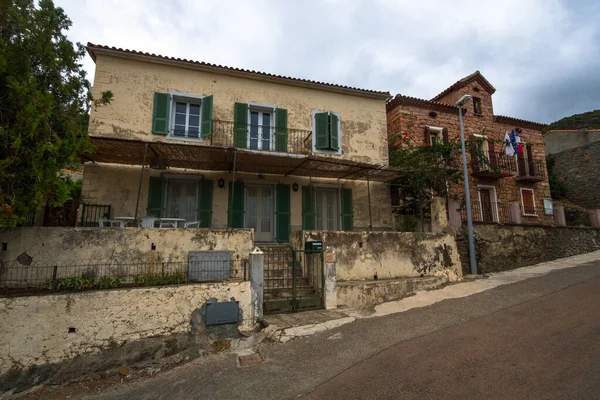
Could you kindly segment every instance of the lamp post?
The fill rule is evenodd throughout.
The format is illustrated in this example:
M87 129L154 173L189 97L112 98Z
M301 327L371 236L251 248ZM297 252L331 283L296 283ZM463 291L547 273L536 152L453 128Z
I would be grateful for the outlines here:
M469 95L465 95L460 98L456 104L459 110L460 133L461 137L461 144L463 168L464 185L466 196L466 207L468 231L468 238L470 258L470 266L471 274L476 275L477 273L477 269L475 252L473 228L471 204L466 155L462 111L462 107L469 103L473 97Z

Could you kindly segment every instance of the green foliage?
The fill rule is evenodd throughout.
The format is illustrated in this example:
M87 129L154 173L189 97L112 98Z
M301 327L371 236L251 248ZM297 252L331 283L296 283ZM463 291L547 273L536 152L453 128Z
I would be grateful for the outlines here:
M56 280L55 285L56 291L77 291L99 289L105 289L116 288L120 286L122 282L119 278L111 277L90 277L83 276L79 277L69 277ZM51 289L51 282L47 285Z
M563 118L548 125L543 131L544 132L551 130L569 130L592 129L600 129L600 110L596 110L592 111L579 114L575 114L571 116Z
M10 0L0 3L0 97L1 101L0 124L0 225L14 225L27 213L36 210L46 198L50 206L59 206L70 197L72 191L65 180L60 178L59 170L77 164L77 155L88 149L89 143L87 135L88 112L91 99L90 86L80 61L84 54L84 48L81 44L73 45L63 33L71 27L71 22L62 9L55 6L51 0ZM109 102L112 97L111 93L102 98Z
M546 158L547 169L548 171L548 177L550 188L552 198L559 198L567 196L568 190L566 184L562 179L558 177L554 171L554 167L556 163L555 155L548 155Z
M171 274L157 275L135 276L134 279L135 284L142 286L155 286L176 284L185 283L185 275L181 273L173 273Z

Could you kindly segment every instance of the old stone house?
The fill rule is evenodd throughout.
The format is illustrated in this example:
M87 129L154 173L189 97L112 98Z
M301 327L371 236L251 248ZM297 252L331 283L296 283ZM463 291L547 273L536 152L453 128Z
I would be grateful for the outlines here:
M391 229L389 190L385 184L388 161L386 103L389 93L305 80L104 46L89 43L87 49L96 64L93 94L97 99L103 91L111 90L115 99L109 104L92 108L88 133L96 151L86 155L82 192L83 203L110 205L110 220L156 217L172 225L206 228L253 228L255 242L288 243L292 232L309 229L340 231Z
M596 129L584 130L551 130L544 134L545 151L547 156L553 155L555 161L553 171L565 184L567 188L567 199L576 204L584 207L593 208L600 208L600 130Z
M544 144L541 131L546 125L540 123L494 114L492 95L497 91L480 72L476 72L458 81L430 100L416 98L398 94L387 102L388 135L393 136L410 130L415 144L430 143L437 140L446 143L460 138L458 109L454 104L465 94L473 95L473 101L463 107L464 128L466 140L479 138L486 162L468 153L467 160L474 220L483 222L535 224L551 225L553 221L548 205L550 194L545 161ZM524 152L517 157L508 157L505 153L505 132L519 132ZM451 193L464 201L464 184L449 189ZM455 208L460 203L450 200L451 207Z

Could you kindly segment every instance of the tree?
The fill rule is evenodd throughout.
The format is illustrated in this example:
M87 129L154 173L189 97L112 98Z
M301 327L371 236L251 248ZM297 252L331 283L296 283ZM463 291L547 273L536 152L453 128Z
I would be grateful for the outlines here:
M77 156L90 147L87 134L88 112L91 103L90 84L80 62L84 55L84 48L79 42L75 45L66 38L65 33L72 24L61 8L55 6L51 0L40 0L38 6L31 0L6 0L0 6L0 226L13 225L21 220L24 215L35 210L46 200L50 206L59 206L69 198L69 185L59 175L60 169L78 164Z
M546 158L546 164L548 172L548 177L551 195L555 199L561 198L567 196L568 190L566 183L559 177L558 177L554 171L554 167L556 163L555 155L548 155Z

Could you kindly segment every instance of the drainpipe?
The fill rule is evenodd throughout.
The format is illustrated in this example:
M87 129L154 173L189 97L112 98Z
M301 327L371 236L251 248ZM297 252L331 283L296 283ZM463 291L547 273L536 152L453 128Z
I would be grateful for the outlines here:
M370 185L369 174L367 171L367 182L368 196L369 216L369 231L372 232L372 215L371 204Z

